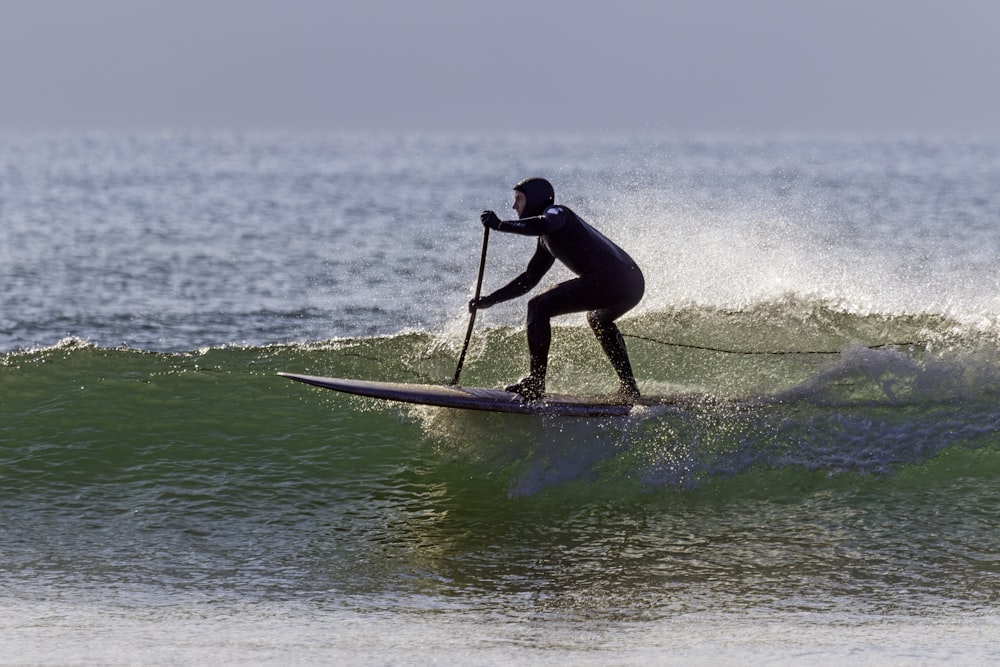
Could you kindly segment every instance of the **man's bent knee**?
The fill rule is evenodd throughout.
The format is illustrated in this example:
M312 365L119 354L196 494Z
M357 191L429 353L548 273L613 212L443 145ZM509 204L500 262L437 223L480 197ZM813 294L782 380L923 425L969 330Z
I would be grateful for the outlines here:
M587 321L589 325L599 337L603 331L610 329L616 329L614 322L603 317L599 311L592 311L587 313Z

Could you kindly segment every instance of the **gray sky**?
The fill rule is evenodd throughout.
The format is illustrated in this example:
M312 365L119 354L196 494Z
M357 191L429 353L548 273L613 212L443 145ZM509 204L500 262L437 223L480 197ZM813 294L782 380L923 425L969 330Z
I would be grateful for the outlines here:
M0 0L0 130L133 128L338 129L633 132L757 134L836 133L1000 136L1000 2L989 0L390 0Z

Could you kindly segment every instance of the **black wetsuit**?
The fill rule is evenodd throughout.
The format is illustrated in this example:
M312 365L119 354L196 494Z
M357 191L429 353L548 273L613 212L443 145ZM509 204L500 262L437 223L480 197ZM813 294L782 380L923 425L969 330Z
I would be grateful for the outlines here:
M551 205L539 216L500 222L492 226L499 231L538 237L538 245L525 271L507 285L479 301L481 308L522 296L534 288L557 259L578 276L531 298L528 305L527 330L532 376L544 382L551 337L550 318L571 313L588 311L587 319L623 383L634 388L635 382L624 341L614 321L640 302L644 292L644 278L638 266L628 254L565 206Z

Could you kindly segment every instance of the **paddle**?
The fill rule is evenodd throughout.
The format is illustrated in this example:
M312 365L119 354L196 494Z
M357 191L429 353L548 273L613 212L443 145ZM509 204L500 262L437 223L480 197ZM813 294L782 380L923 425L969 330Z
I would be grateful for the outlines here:
M455 373L451 385L457 385L461 373L472 334L476 315L476 309L473 309L470 314L470 318L467 330ZM475 299L479 300L483 280L486 260L489 234L490 228L484 226L484 232L479 272L475 292Z

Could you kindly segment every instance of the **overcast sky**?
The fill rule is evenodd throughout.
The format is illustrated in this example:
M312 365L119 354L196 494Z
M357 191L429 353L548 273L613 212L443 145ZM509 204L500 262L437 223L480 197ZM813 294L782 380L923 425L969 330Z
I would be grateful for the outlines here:
M1000 137L1000 3L995 0L344 0L0 0L0 129L217 128L653 132L676 134L908 134Z

